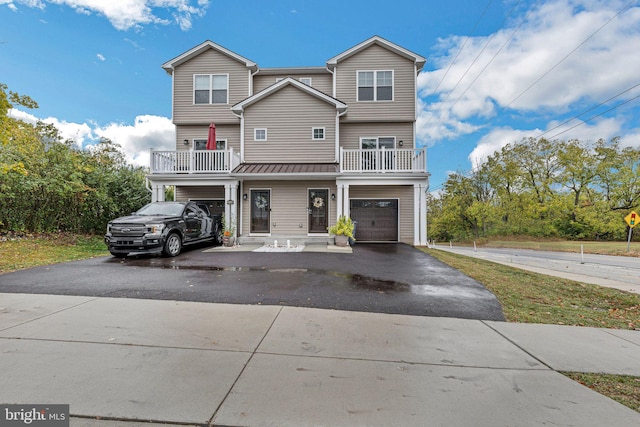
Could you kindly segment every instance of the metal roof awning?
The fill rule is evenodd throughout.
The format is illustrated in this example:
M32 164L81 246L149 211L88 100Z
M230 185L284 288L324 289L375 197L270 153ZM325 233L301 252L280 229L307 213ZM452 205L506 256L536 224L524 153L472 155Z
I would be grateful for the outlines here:
M247 163L239 165L231 173L236 176L270 176L278 178L305 176L317 176L326 177L339 175L339 167L337 163Z

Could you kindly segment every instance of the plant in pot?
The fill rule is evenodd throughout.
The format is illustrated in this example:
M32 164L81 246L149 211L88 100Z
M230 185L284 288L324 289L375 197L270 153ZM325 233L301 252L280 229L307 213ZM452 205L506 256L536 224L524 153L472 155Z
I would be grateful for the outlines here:
M228 220L224 214L222 217L223 229L223 242L224 246L233 246L235 242L235 227L232 220Z
M329 228L329 233L335 235L335 246L347 246L349 242L349 238L355 240L353 235L354 229L354 224L351 218L341 215L338 220L334 225Z

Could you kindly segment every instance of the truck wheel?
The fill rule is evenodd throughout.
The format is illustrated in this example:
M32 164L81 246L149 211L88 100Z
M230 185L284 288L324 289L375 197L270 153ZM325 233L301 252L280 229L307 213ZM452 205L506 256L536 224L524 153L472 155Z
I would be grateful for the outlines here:
M171 233L167 238L164 245L163 249L163 253L165 256L174 257L178 255L181 251L182 246L182 242L180 236L176 233Z

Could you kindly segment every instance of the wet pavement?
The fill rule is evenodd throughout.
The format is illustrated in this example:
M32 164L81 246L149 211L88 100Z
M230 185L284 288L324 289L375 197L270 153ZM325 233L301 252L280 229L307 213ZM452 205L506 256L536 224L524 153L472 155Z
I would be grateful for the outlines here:
M0 292L69 295L242 304L278 305L368 312L490 320L505 320L496 297L476 281L415 248L402 244L355 244L352 253L323 253L307 252L285 253L226 251L195 248L175 258L144 256L121 259L104 257L37 268L0 275Z

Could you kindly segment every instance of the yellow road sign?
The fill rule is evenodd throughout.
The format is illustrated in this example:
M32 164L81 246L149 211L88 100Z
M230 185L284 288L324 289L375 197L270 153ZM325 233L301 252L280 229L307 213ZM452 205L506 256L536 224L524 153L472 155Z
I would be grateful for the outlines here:
M638 223L639 218L638 214L634 211L630 213L624 218L627 223L631 229L632 228L635 227Z

